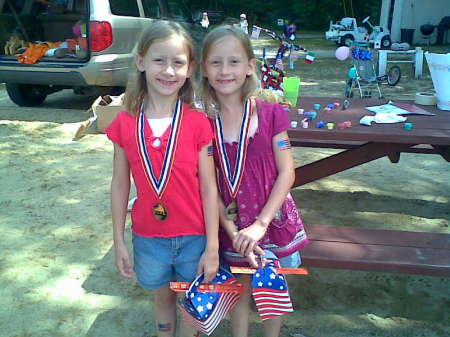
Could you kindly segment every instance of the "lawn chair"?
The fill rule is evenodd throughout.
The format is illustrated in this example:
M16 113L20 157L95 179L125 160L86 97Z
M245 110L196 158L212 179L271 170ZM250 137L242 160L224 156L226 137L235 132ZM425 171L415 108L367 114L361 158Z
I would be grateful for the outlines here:
M384 97L381 93L377 76L375 65L372 59L372 52L368 49L368 45L364 43L357 43L352 50L352 59L354 71L352 78L349 79L349 85L348 92L346 89L346 96L350 98L353 94L352 92L354 88L358 88L361 98L372 98L372 90L377 90L380 99Z

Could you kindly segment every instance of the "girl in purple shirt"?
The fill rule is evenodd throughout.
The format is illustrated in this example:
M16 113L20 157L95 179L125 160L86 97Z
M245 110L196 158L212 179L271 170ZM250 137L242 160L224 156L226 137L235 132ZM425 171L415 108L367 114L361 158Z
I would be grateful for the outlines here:
M214 157L217 168L220 194L219 212L221 225L220 240L220 250L225 261L232 266L258 266L256 255L279 258L282 267L297 267L301 264L298 250L308 243L300 216L290 192L295 176L293 158L287 133L290 124L288 114L277 104L251 99L260 85L256 75L256 60L248 37L236 28L229 26L221 26L208 33L203 42L202 59L202 98L205 109L210 117L215 130ZM231 314L233 336L246 337L248 333L251 291L243 293ZM265 337L279 336L281 325L281 316L263 321ZM250 291L250 276L239 276L239 281Z

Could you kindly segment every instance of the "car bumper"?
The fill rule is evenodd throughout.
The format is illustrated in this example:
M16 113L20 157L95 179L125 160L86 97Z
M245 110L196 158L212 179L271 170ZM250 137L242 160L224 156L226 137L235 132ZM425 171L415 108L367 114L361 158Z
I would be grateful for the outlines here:
M70 62L42 62L32 65L21 64L14 60L0 60L0 82L11 83L37 84L48 85L75 86L126 86L127 79L131 68L132 61L132 57L125 57L112 54L108 55L93 56L88 63Z

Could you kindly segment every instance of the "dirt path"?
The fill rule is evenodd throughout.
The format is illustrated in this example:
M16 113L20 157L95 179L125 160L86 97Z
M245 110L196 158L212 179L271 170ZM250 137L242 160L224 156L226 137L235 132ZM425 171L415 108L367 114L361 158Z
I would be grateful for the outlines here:
M19 109L10 102L0 85L0 227L2 234L0 264L0 335L4 337L148 337L154 334L151 318L151 298L132 281L120 278L113 267L109 204L112 146L103 135L90 135L76 142L71 139L80 122L90 117L84 112L92 100L62 92L50 97L42 107L34 109ZM297 310L287 318L282 336L331 337L420 337L450 336L450 279L429 277L312 269L310 276L291 279L291 290ZM403 154L400 163L394 165L384 158L293 190L306 222L339 225L351 224L361 226L450 233L450 172L448 164L441 157ZM319 59L312 66L298 61L296 74L302 78L301 96L341 96L348 63L330 59ZM405 67L405 76L397 87L382 87L385 96L397 99L413 97L414 93L433 88L427 73L422 81L411 79L411 70ZM327 155L333 150L315 149L295 149L297 164L309 162ZM262 336L262 328L257 317L252 315L252 336ZM229 321L225 321L213 336L230 336Z

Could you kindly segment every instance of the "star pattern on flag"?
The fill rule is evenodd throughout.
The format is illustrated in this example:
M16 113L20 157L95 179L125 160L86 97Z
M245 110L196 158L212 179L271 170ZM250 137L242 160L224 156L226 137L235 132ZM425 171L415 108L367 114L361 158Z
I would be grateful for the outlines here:
M263 321L275 317L283 315L294 311L288 290L286 281L283 275L279 275L275 269L277 265L279 265L278 261L272 261L267 263L265 267L258 269L253 276L252 281L252 295L254 299L260 316Z
M185 297L179 301L179 308L185 320L193 325L206 335L210 335L219 324L223 318L233 307L239 298L239 292L203 292L197 291L200 284L204 278L203 274L195 279L191 284L190 288L186 292ZM222 284L233 284L237 282L236 278L226 270L220 269L211 283Z

